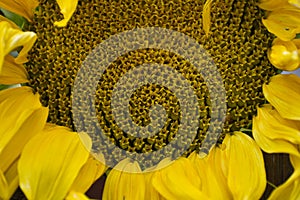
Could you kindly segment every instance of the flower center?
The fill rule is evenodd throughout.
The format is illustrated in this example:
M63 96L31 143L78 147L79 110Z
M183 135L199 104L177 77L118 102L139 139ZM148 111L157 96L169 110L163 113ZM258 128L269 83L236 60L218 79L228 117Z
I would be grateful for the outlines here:
M54 1L43 0L33 22L28 28L37 33L38 39L29 56L30 62L26 64L30 77L30 84L41 96L41 100L44 105L49 107L49 122L75 129L72 113L72 94L75 78L83 62L92 50L111 36L135 28L160 27L180 32L194 39L203 46L213 59L222 77L226 93L227 109L226 118L223 129L223 134L229 133L251 125L252 116L256 111L256 106L264 102L261 85L276 73L268 61L266 54L267 48L272 39L270 35L261 23L263 12L257 8L255 0L245 1L213 1L211 11L211 23L210 34L206 38L202 25L202 19L203 1L187 0L178 1L162 0L158 1L154 0L133 1L129 0L119 1L87 0L79 1L77 9L66 27L60 28L53 26L54 21L61 19L58 7ZM186 154L198 150L210 124L210 103L209 92L205 82L201 76L189 62L179 55L159 49L147 48L129 52L121 56L110 64L98 83L94 108L96 109L98 121L104 134L116 145L125 150L138 153L154 151L165 146L173 139L181 124L181 106L177 98L170 89L158 84L151 83L143 85L131 94L128 108L132 119L138 126L145 127L151 122L149 111L152 105L158 104L164 107L167 115L165 124L157 134L144 138L136 138L120 128L115 121L111 108L112 92L120 78L128 71L144 63L155 63L167 65L183 75L194 89L197 96L199 108L199 125L196 138ZM97 131L91 127L86 127L86 132ZM143 75L136 74L137 79Z

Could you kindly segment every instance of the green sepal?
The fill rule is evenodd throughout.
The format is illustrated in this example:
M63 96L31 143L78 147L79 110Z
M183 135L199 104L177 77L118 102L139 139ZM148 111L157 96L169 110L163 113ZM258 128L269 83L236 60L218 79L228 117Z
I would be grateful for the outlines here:
M7 18L12 21L18 26L22 29L23 29L23 27L27 24L27 20L21 16L18 15L2 8L0 8L0 9L6 18Z

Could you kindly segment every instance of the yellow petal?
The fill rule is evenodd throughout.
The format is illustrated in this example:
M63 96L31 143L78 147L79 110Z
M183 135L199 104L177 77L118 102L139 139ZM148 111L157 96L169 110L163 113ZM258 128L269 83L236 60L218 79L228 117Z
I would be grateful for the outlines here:
M290 154L289 157L290 157L290 161L292 165L295 170L296 173L300 174L300 150L298 155L296 155ZM299 148L298 149L299 151Z
M298 173L293 173L289 178L288 180L274 190L271 194L268 199L271 200L290 199L299 199L300 197L300 177Z
M210 151L207 158L207 162L210 168L212 168L213 172L217 178L218 181L221 188L220 189L225 191L225 193L229 200L233 198L231 193L228 187L227 179L228 177L228 161L225 159L224 158L223 153L224 155L224 150L226 147L226 145L225 144L221 144L223 145L214 146Z
M30 22L31 22L34 15L34 11L35 9L39 4L38 0L1 0L0 3L0 7L10 11L21 16L25 18Z
M155 172L152 179L152 185L164 198L169 199L187 199L191 200L195 199L209 199L200 189L201 185L200 178L197 173L192 163L189 159L185 158L180 158L175 161L170 165L166 167L156 171Z
M212 162L213 156L210 155L214 153L215 152L210 152L208 156L204 157L200 157L197 153L193 152L189 157L197 171L200 178L201 182L200 190L205 194L206 194L208 198L213 199L231 199L233 198L231 194L227 185L226 181L219 181L223 178L218 176L218 173L216 173L216 169L220 169L220 166L214 166L215 162ZM220 159L222 158L218 158L216 159Z
M298 0L288 0L288 2L289 4L294 6L298 8L300 8L300 1Z
M62 199L66 197L71 186L83 165L87 161L89 154L85 147L82 143L77 133L71 132L62 127L52 127L47 129L30 140L24 148L20 158L18 168L20 183L20 187L28 199Z
M7 55L4 59L4 63L2 67L2 70L0 74L0 84L10 85L15 84L24 83L28 82L28 74L26 70L22 64L16 64L14 61L14 59L11 55Z
M282 6L287 6L288 4L287 0L261 0L259 4L259 6L260 8L266 10L271 11L284 7Z
M255 141L245 134L240 132L235 132L232 136L226 135L223 142L227 146L223 151L220 159L223 159L227 166L228 172L228 186L234 197L234 199L259 199L263 193L265 189L266 185L266 175L264 166L264 162L262 153L259 147L255 142Z
M203 20L203 28L206 35L207 37L209 34L209 33L211 25L211 8L212 0L206 0L206 1L203 7L203 12L202 16Z
M39 95L34 95L31 88L27 87L20 87L18 88L8 89L0 92L0 111L1 109L0 118L1 122L0 137L1 138L0 143L0 169L4 171L8 168L11 163L19 156L24 146L34 135L39 133L43 128L46 122L48 113L48 109L41 106L39 99Z
M18 163L16 159L13 164L3 173L3 172L0 168L0 199L6 200L10 199L13 194L16 190L18 186L19 182L17 170L17 165Z
M300 144L300 121L289 120L282 118L278 112L270 105L265 105L262 107L257 109L258 113L257 117L253 117L253 136L258 144L265 152L270 153L287 153L295 155L299 155L296 144Z
M167 199L163 197L155 188L152 183L153 176L154 176L157 170L160 170L166 167L172 163L173 163L170 158L165 158L165 159L161 161L158 165L148 168L143 171L144 172L146 185L145 196L146 197L150 198L154 200L164 200Z
M268 53L268 57L270 61L276 68L287 71L292 71L297 69L300 65L300 55L298 50L297 47L293 41L283 41L278 38L277 38L273 41L273 45Z
M39 99L39 94L34 95L31 87L20 87L18 88L14 88L0 91L0 111L1 109L0 116L1 123L0 136L1 140L0 141L0 154L3 149L10 140L19 129L23 123L32 113L36 109L40 108L41 106Z
M300 32L300 9L296 8L297 7L293 7L291 8L284 8L276 10L270 13L267 18L262 20L268 31L274 34L279 38L282 40L287 41L295 38L296 34Z
M264 84L263 87L263 91L265 98L269 101L272 106L274 106L281 116L284 118L295 120L300 120L300 78L297 76L293 74L281 74L272 77L269 84Z
M23 47L21 51L20 51L18 55L15 59L15 62L19 64L24 63L28 61L26 57L29 51L33 45L37 37L35 33L33 32L24 32L18 29L13 28L11 24L5 21L1 21L0 24L0 37L2 41L0 44L0 74L3 65L5 56L18 47L24 46Z
M5 176L5 175L1 169L0 170L0 199L7 200L10 198L8 194L8 187L9 187L7 182L8 182Z
M145 193L145 197L152 200L165 200L165 198L159 193L155 189L152 184L152 181L153 175L156 173L151 170L151 172L146 172L144 173L145 177L145 186L146 184Z
M67 23L70 19L75 11L77 6L78 0L56 0L60 8L62 15L63 13L64 18L63 20L56 22L54 22L54 25L59 27L63 27L67 25Z
M85 146L88 151L90 151L90 150L92 147L92 143L91 139L88 134L83 132L79 132L78 135L81 140L82 144ZM100 157L103 158L104 160L104 157Z
M92 155L90 155L86 163L84 164L76 178L71 187L71 190L78 192L80 192L85 193L90 187L106 170L107 169L105 165L99 161ZM102 156L104 160L104 156L102 154Z
M89 198L82 193L73 191L71 191L66 198L66 200L89 200Z
M9 142L3 149L0 155L0 169L5 170L6 170L13 161L18 158L20 154L25 145L32 137L41 132L46 122L48 115L48 108L44 108L42 107L40 108L35 110L24 122Z
M126 199L130 200L141 199L145 199L145 176L142 172L137 162L132 162L128 159L126 159L117 164L116 169L112 169L109 173L105 183L103 194L103 200L121 200Z

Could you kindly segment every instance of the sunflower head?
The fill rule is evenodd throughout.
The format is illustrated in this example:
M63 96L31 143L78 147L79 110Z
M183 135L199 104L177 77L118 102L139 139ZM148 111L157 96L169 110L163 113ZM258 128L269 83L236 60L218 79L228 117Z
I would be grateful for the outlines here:
M113 35L137 28L160 27L180 32L192 38L203 46L216 65L223 80L226 92L227 113L223 129L223 134L229 133L251 126L251 116L255 113L257 105L264 102L261 86L275 71L271 66L266 57L267 47L271 39L270 35L262 25L261 20L263 13L256 6L255 1L240 2L228 1L230 2L214 1L211 5L211 25L209 35L205 34L202 25L203 1L140 1L136 2L128 1L117 2L99 1L78 1L77 9L66 27L59 28L53 23L62 19L58 5L49 1L42 1L33 21L28 28L37 33L38 39L29 55L29 61L26 65L30 78L30 84L41 96L41 100L44 105L49 107L49 117L48 121L75 129L72 110L72 93L75 80L81 66L93 49ZM143 85L132 92L128 105L129 112L133 122L139 126L146 127L153 119L149 113L152 106L157 104L165 108L166 118L161 129L154 135L144 138L135 138L132 134L121 129L116 121L111 107L113 91L121 77L131 70L144 63L156 63L169 66L173 70L183 75L195 91L199 108L198 125L195 138L186 154L199 149L211 123L211 100L209 96L210 92L203 76L196 71L194 66L180 55L160 49L152 48L146 48L128 52L114 60L107 66L101 78L97 82L95 105L90 105L91 109L95 108L98 122L101 128L112 143L127 151L140 153L156 151L170 143L181 125L182 113L178 99L171 90L158 84L152 83ZM94 125L85 127L84 131L95 134L99 131ZM134 75L138 81L143 75L141 71ZM92 62L96 64L103 58L97 56ZM79 109L86 110L82 107L86 102L78 103ZM147 41L157 43L162 42L168 38L160 38L160 41ZM160 74L162 79L169 74ZM136 84L133 80L125 84ZM87 118L83 112L82 119ZM85 85L86 89L93 86Z

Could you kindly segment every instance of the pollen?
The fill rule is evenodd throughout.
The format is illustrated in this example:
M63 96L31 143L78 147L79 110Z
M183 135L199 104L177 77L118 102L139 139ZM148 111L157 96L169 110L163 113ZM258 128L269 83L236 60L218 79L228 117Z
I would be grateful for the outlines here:
M92 50L99 44L113 35L136 28L153 27L160 27L180 32L191 37L201 44L210 55L215 63L221 75L226 92L227 113L222 135L251 126L253 116L256 112L256 107L265 101L262 92L262 84L276 73L267 59L267 49L273 38L264 27L261 21L263 13L256 5L256 0L242 1L229 0L224 2L220 0L212 1L210 12L210 28L208 36L204 31L202 18L204 1L186 0L147 0L135 1L129 0L117 1L95 0L79 0L77 9L66 27L60 28L53 26L54 22L62 19L58 6L55 1L41 0L40 7L28 29L37 33L38 39L29 55L29 61L26 65L30 78L30 84L41 96L42 105L49 107L49 122L75 129L72 112L72 92L75 78L83 62ZM211 117L209 91L203 78L187 60L177 54L158 49L148 49L137 50L122 55L109 66L98 83L96 94L95 106L98 121L105 134L117 146L127 151L142 153L156 151L171 142L180 126L181 113L179 101L170 89L156 84L145 84L131 94L128 107L132 120L139 126L146 126L150 123L149 110L153 105L158 104L165 108L167 116L164 126L158 133L147 138L136 138L121 129L115 121L111 108L111 99L113 90L120 78L128 71L144 63L157 63L171 67L183 75L193 88L197 96L199 108L199 125L196 138L185 155L200 147L209 126ZM86 132L95 131L92 127L86 127ZM137 79L143 74L137 74Z

